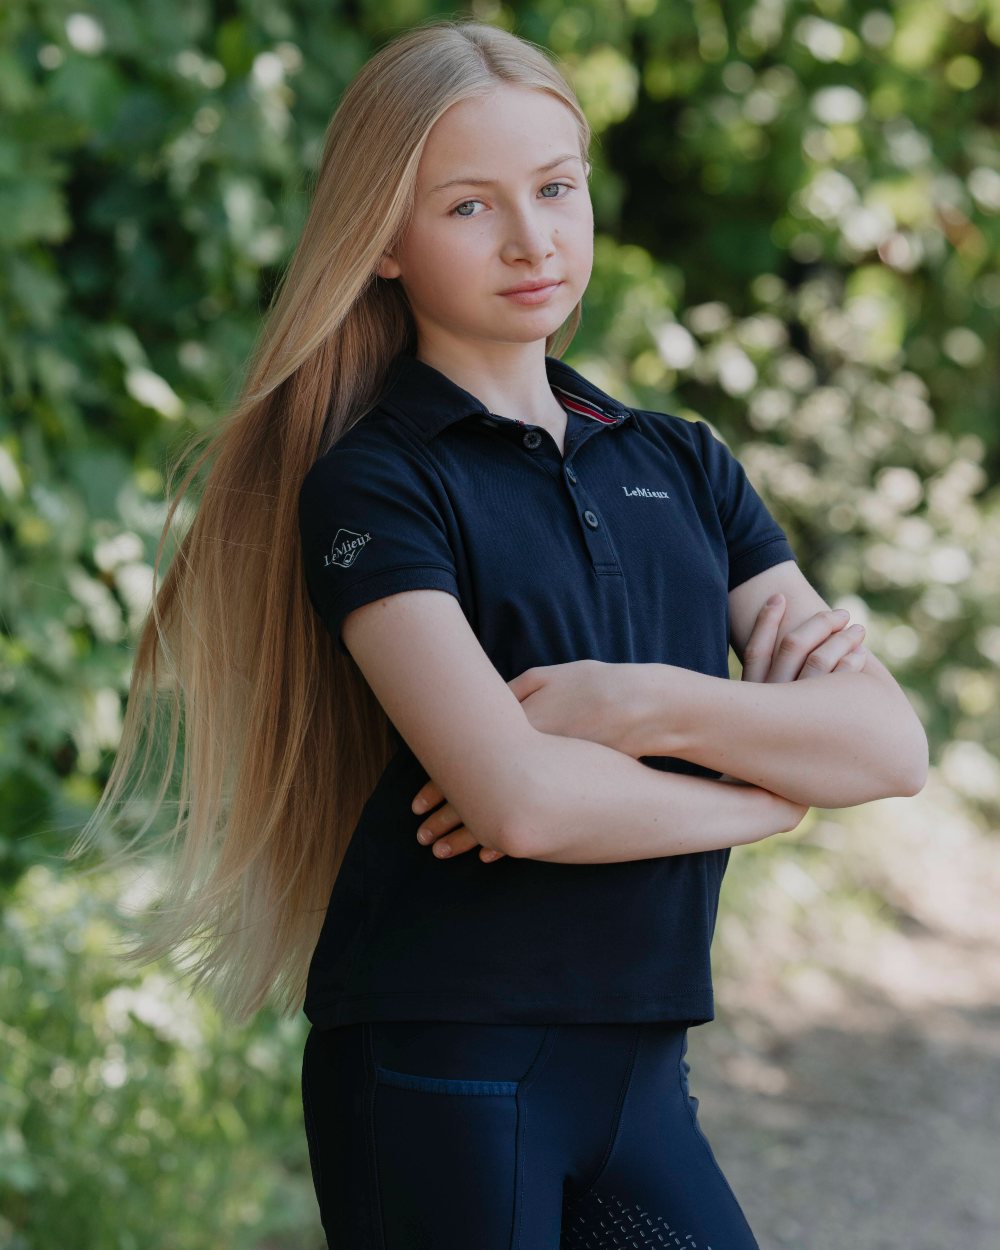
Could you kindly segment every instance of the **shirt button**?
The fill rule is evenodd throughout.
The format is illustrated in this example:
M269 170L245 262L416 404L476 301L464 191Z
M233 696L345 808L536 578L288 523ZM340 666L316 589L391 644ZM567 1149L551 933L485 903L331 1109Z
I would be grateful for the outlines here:
M541 442L541 433L535 430L532 430L525 433L522 440L524 446L530 449L533 449L539 446Z
M599 525L599 521L596 515L590 510L586 510L583 515L586 522L590 527L596 529Z
M568 479L571 484L576 484L577 480L577 476L571 467L567 466L566 469L566 475Z

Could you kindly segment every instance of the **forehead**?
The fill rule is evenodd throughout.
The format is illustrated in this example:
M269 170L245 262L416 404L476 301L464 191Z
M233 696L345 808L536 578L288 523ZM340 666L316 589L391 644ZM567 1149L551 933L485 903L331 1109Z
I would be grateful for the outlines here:
M493 176L485 167L499 160L532 169L561 152L578 152L580 144L576 120L567 105L547 91L503 84L485 96L473 97L453 104L431 127L422 155L418 175L420 182L430 182L453 172L486 177ZM453 171L451 165L462 163L462 169Z

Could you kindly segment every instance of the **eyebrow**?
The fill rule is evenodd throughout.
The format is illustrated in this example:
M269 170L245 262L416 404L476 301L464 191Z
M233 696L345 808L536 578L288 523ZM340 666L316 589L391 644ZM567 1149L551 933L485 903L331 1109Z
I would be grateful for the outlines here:
M492 185L494 180L467 176L454 178L430 188L429 194L457 185ZM544 165L531 172L535 175L543 173L571 159L580 160L579 155L574 152L561 155Z

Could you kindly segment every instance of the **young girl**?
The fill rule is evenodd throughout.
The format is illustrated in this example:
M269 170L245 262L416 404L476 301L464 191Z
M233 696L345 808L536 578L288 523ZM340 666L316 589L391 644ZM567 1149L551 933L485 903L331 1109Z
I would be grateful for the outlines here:
M579 322L593 258L587 123L567 82L538 47L487 24L439 21L395 38L366 64L344 94L330 126L310 214L235 414L188 476L213 457L199 506L141 637L132 683L174 693L173 747L183 693L186 735L179 821L186 837L159 929L133 955L152 958L195 936L204 948L194 970L236 1019L247 1019L272 992L311 1021L301 1075L312 1176L329 1245L352 1250L554 1250L558 1247L681 1246L688 1250L751 1250L756 1241L699 1125L688 1083L687 1028L714 1019L709 948L729 849L795 828L809 805L842 806L919 790L927 767L925 734L899 686L801 575L790 546L735 459L704 422L629 407L560 360ZM104 807L120 792L141 722L134 697ZM741 683L728 680L729 645L745 664Z

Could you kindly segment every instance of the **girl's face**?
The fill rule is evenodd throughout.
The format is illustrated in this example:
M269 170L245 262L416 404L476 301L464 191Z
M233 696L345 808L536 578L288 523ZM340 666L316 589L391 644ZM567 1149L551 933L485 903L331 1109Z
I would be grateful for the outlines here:
M482 345L536 342L555 331L581 299L589 281L593 262L593 213L575 121L568 107L546 91L504 85L486 97L466 100L450 107L431 128L419 163L413 215L400 247L384 256L377 271L384 278L399 278L412 308L421 344L478 340ZM558 283L530 304L504 294L511 287L543 278Z

